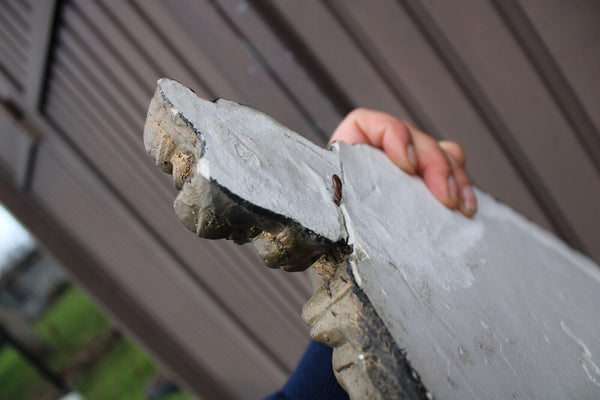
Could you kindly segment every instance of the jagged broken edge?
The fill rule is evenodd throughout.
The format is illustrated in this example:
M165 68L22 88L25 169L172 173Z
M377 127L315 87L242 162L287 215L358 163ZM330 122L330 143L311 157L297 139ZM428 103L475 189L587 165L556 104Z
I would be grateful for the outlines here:
M330 251L339 251L345 254L349 253L347 238L335 242L323 236L304 226L299 222L288 216L285 216L257 205L237 195L214 179L204 177L212 185L223 193L227 198L247 211L247 212L265 220L270 220L289 227L300 235L324 250L318 255L304 268L297 270L303 270L307 268L320 257ZM198 157L193 154L195 161L203 157L205 153L205 140L202 133L179 111L177 115L192 131L200 143L200 149ZM160 95L165 104L171 107L176 107L168 98L160 85L156 85ZM195 172L192 168L191 174L186 178L186 182L191 182ZM222 98L216 98L209 101L216 103ZM185 87L195 94L196 94L191 88ZM248 106L238 103L242 106L252 108ZM193 147L198 148L195 142ZM291 269L288 271L296 271L296 269Z
M356 262L351 255L338 268L333 278L323 283L303 308L302 317L311 328L312 339L334 348L333 360L334 372L338 380L353 400L368 398L378 400L401 398L415 400L433 400L432 394L426 390L418 374L412 367L404 350L399 347L369 299L357 283L352 272L351 263ZM347 369L355 364L349 374ZM343 367L338 366L342 361Z

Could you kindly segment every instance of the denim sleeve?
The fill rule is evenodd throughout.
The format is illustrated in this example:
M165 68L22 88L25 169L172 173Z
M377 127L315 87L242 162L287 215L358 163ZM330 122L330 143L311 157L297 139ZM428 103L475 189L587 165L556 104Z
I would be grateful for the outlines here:
M266 400L349 400L349 397L336 380L332 368L332 348L316 342L312 340L295 370L283 388L279 391L265 398Z

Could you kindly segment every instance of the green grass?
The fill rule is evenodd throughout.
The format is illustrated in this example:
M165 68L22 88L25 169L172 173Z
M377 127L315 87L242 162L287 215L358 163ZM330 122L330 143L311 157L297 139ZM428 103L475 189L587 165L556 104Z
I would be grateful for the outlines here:
M113 399L136 400L146 400L144 393L146 384L154 375L157 371L148 356L137 347L130 342L120 341L105 354L94 369L89 375L76 384L80 393L88 400L104 400ZM192 400L191 396L182 393L178 393L164 398L164 400Z
M70 287L56 300L46 312L34 325L34 329L50 343L54 348L60 350L54 352L46 362L53 371L62 371L77 354L80 350L106 332L109 327L107 319L101 314L93 303L78 289ZM0 400L30 399L43 390L48 384L26 360L13 347L5 346L0 352Z
M76 384L80 393L87 399L91 400L98 399L119 399L144 400L144 384L140 385L140 381L144 383L151 379L156 370L147 356L131 343L124 341L119 341L106 353L101 358L94 369L90 371L89 375Z
M37 374L36 370L27 363L13 347L5 346L0 352L0 400L29 399L44 388L45 384L44 380Z
M64 292L35 324L36 331L48 340L55 348L59 349L48 362L53 371L61 371L66 368L76 355L80 351L100 337L106 334L110 327L107 319L81 290L71 287Z
M47 362L53 371L62 371L71 365L76 356L88 346L107 334L110 328L110 323L81 290L72 287L64 292L35 324L36 331L46 338L58 351L54 352ZM101 356L85 369L78 372L72 383L86 400L145 400L144 391L147 383L157 371L151 360L143 351L126 339L118 338L111 343ZM0 400L32 400L49 386L21 356L16 350L6 345L0 352ZM182 393L177 393L164 398L162 400L192 400L192 396Z

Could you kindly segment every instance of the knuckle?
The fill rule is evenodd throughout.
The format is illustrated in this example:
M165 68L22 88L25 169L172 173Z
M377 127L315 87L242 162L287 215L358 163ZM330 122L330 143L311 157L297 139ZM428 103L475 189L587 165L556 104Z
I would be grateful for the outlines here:
M441 157L432 159L422 167L424 171L431 171L444 176L450 176L453 172L453 168L448 160L445 156L441 155Z
M391 132L395 132L398 135L405 141L410 141L412 136L411 133L410 129L404 124L402 120L396 119L395 117L389 121L389 127Z
M440 141L439 144L442 149L447 153L454 157L455 160L461 165L465 163L466 158L466 154L464 148L459 144L453 141Z

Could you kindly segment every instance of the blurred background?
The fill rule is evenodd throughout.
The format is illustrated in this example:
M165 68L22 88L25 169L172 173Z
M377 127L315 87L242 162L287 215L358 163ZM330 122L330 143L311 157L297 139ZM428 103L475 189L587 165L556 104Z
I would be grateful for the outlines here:
M170 178L155 167L143 149L142 134L146 110L159 77L175 78L205 98L225 97L258 108L321 146L344 115L357 106L378 109L412 121L436 138L456 140L468 153L468 170L477 186L505 202L598 262L600 257L600 5L596 0L318 0L63 0L0 0L0 202L30 233L20 227L7 211L2 211L0 253L0 398L21 398L7 392L7 382L46 382L51 389L30 390L26 398L56 398L63 385L74 385L87 399L101 398L91 387L114 390L107 398L150 398L170 381L190 392L178 398L258 399L282 385L309 341L308 330L298 314L311 293L308 276L265 269L249 247L197 239L178 222L171 208L176 193ZM129 383L117 380L133 369L138 394L125 394ZM105 381L87 372L107 370ZM19 361L32 370L15 373Z

